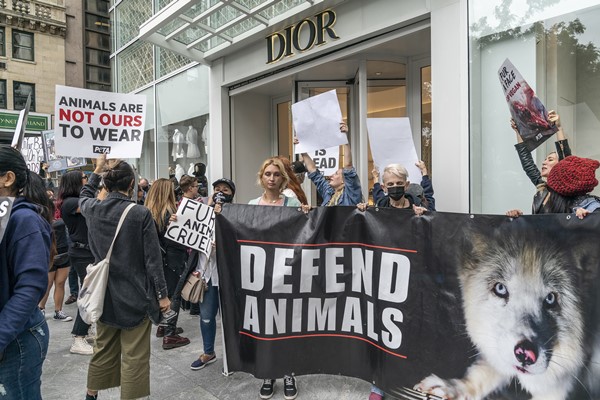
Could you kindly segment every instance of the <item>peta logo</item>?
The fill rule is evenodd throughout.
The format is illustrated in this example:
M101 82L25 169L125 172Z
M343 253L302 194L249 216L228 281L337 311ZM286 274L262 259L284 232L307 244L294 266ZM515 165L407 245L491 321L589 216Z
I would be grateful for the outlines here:
M93 153L100 154L110 154L111 148L110 146L102 146L94 145L93 148Z

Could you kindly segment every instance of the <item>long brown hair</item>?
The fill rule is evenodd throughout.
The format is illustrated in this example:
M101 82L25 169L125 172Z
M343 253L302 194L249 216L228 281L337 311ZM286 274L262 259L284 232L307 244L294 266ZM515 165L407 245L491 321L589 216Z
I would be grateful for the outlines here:
M276 157L282 161L289 179L288 178L287 187L293 191L296 195L301 204L306 205L308 204L306 196L296 175L293 170L292 165L290 161L287 157L281 156Z
M148 192L145 202L145 206L149 209L154 220L158 227L158 231L162 231L165 227L165 221L167 213L173 214L177 211L174 189L171 180L163 178L156 180L151 186Z

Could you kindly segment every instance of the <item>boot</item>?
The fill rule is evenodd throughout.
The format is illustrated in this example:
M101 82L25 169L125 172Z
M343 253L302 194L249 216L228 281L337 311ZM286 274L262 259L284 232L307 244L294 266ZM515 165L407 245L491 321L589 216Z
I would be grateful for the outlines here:
M171 349L188 345L190 342L190 340L177 334L172 334L174 335L166 335L163 337L163 341L162 348L165 350Z

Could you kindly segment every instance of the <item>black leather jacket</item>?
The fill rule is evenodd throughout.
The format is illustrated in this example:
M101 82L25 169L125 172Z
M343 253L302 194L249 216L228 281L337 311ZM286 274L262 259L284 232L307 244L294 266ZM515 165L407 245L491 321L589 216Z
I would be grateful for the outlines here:
M547 196L548 193L545 180L542 178L540 170L536 166L530 153L524 143L518 143L514 146L517 152L523 169L531 181L536 186L537 191L534 197L532 207L532 213L535 214L541 213L544 200ZM558 155L559 161L572 154L567 139L555 141L556 151Z

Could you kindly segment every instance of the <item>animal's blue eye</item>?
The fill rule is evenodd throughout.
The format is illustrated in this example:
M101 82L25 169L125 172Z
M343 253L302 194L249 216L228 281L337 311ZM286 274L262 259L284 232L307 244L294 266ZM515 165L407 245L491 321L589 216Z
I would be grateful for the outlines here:
M546 297L544 300L545 305L547 308L551 308L557 305L557 294L553 292L550 292Z
M508 294L508 290L505 285L499 282L494 285L493 291L496 296L503 298L507 298L509 293Z

